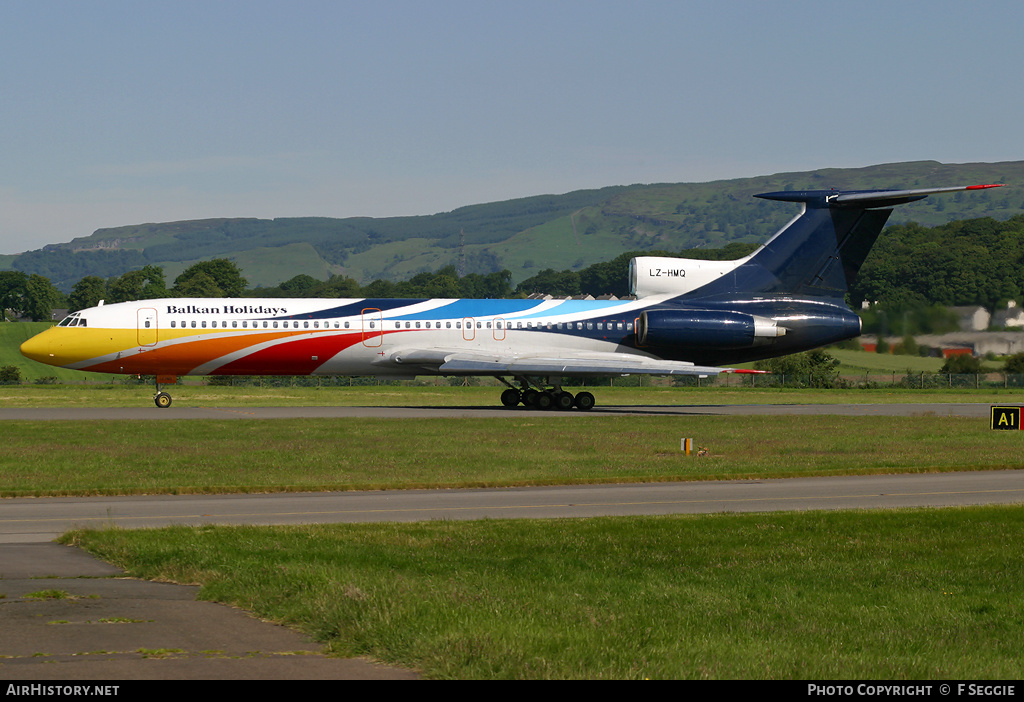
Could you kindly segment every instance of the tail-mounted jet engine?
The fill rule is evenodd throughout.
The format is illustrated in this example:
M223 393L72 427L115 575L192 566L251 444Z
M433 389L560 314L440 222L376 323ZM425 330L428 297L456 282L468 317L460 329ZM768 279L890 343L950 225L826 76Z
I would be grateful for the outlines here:
M743 313L723 310L675 309L656 309L642 312L638 320L636 330L638 345L642 347L714 347L724 349L744 348L768 342L772 339L785 335L786 328L778 325L773 319Z

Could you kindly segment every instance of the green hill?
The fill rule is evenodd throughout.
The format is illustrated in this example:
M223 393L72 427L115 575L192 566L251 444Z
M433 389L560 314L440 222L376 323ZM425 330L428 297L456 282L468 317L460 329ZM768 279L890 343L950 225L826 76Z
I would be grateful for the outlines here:
M848 169L829 169L713 182L620 186L474 205L429 216L382 218L350 218L212 219L100 229L91 235L0 260L0 266L44 275L65 292L84 275L113 276L151 263L164 267L170 280L193 261L216 257L230 258L241 266L251 285L273 286L302 272L323 280L332 274L345 274L364 284L376 279L400 280L448 265L461 266L463 273L487 273L508 268L515 284L546 268L578 270L631 250L718 248L732 242L760 242L796 214L792 205L755 199L753 194L775 190L817 188L907 188L997 182L1011 186L999 190L932 198L897 209L891 223L915 221L932 226L955 220L988 216L1003 220L1024 212L1024 162L952 164L924 161Z

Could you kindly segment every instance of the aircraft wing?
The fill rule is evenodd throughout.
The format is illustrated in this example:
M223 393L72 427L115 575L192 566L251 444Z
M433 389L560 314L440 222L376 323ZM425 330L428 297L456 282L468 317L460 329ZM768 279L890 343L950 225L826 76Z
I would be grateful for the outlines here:
M377 364L397 364L414 372L416 367L429 368L432 372L449 373L455 375L471 374L486 375L543 375L600 376L634 374L711 376L724 372L752 372L736 369L695 365L689 362L669 361L626 353L572 353L553 355L491 354L477 352L447 351L432 349L406 349L392 353Z

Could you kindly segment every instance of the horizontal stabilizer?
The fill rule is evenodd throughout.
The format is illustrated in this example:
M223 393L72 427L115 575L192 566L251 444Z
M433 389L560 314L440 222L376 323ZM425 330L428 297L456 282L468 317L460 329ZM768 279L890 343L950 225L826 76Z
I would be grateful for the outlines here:
M960 186L926 189L844 191L834 190L786 191L758 194L754 197L770 200L807 203L812 206L851 207L866 209L884 207L892 207L922 199L933 194L956 192L1002 187L1003 184L986 184L982 185Z

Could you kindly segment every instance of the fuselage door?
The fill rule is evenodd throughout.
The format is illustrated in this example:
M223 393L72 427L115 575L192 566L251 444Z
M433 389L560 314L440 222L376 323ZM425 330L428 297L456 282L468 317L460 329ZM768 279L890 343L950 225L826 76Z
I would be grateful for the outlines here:
M473 341L475 338L475 319L467 317L463 319L463 336L465 341Z
M362 341L364 346L369 347L381 347L383 340L383 323L381 310L376 308L366 308L362 310Z
M506 321L501 318L494 318L493 334L495 341L504 341L506 334Z
M137 310L137 320L138 324L137 331L138 344L141 346L154 346L158 340L157 317L157 311L153 308L141 308Z

